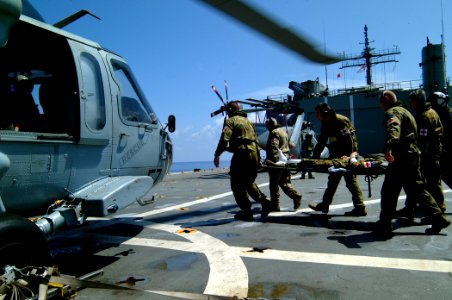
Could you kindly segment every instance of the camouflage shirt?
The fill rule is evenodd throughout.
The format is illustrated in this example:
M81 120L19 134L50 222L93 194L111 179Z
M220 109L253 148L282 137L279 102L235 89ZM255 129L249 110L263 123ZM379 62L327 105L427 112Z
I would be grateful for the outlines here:
M336 118L328 122L322 122L321 132L318 138L318 142L314 150L313 158L319 158L321 153L323 149L326 145L329 138L330 142L328 146L330 153L330 158L335 158L343 156L349 156L353 152L358 152L358 144L357 139L355 134L355 130L350 120L346 117L340 114L336 114Z
M430 104L426 104L421 111L417 112L415 119L417 124L418 130L418 145L421 152L422 156L434 157L439 158L442 150L441 141L443 134L443 127L441 123L440 118L436 111L432 109Z
M277 162L279 158L278 155L278 149L280 149L287 157L288 151L289 153L288 135L284 128L277 124L277 127L270 132L269 135L266 146L266 158L273 162Z
M239 111L229 118L225 122L222 133L217 148L215 152L215 156L219 156L225 151L233 152L244 151L253 151L260 152L257 150L260 150L254 126L252 122L247 119L246 113Z
M400 154L407 152L419 152L417 145L417 127L416 122L412 114L406 109L400 106L395 106L390 108L385 112L383 126L385 127L386 137L384 150L391 150L395 153Z

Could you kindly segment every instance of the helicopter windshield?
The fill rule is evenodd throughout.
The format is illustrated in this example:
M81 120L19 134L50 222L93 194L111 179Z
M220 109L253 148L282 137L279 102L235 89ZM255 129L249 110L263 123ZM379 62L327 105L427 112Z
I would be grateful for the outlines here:
M158 122L156 115L150 106L140 95L141 93L137 89L133 79L126 65L118 61L114 61L112 65L114 69L114 74L116 81L119 85L120 91L119 108L121 117L126 124L129 122L136 122L140 123L157 124Z

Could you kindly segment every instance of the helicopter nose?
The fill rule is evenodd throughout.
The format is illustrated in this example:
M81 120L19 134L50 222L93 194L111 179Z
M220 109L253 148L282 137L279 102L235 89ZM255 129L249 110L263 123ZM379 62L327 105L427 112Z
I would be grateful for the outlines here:
M10 160L6 154L0 152L0 180L8 170L10 167Z

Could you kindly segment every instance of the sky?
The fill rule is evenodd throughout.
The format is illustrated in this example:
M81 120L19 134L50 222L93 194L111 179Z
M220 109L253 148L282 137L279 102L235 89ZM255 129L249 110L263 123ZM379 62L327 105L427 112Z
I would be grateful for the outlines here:
M290 81L301 82L318 78L322 84L328 83L330 89L365 85L365 73L353 68L341 69L341 62L326 66L305 59L196 0L30 0L46 21L52 24L82 9L86 9L101 19L85 16L63 29L97 42L102 46L123 56L129 64L148 100L162 123L166 123L167 117L171 114L176 115L176 132L170 134L174 148L173 158L174 162L211 161L222 129L223 119L221 115L211 118L210 113L221 107L221 102L211 89L213 84L226 99L225 82L227 82L229 100L252 98L263 99L270 95L293 93L287 88ZM401 52L396 63L381 64L374 67L373 81L382 82L417 80L422 79L422 71L419 65L422 57L421 52L428 38L434 44L441 43L442 33L446 47L446 70L452 70L452 59L448 60L452 45L452 1L436 0L382 0L376 1L350 0L346 1L324 0L246 0L251 4L286 27L306 37L321 50L334 55L338 53L359 54L363 50L364 26L367 25L371 46L377 50L393 49L397 45ZM225 154L220 158L227 161L231 155Z

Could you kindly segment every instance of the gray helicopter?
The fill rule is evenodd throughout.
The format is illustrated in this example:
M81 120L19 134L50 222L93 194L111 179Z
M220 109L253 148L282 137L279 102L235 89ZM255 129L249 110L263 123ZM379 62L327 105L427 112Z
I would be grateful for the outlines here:
M0 118L0 264L29 265L45 262L50 256L46 238L60 228L80 224L89 216L108 216L136 201L145 203L143 197L165 177L172 163L172 143L168 133L175 131L175 116L169 116L167 125L161 124L137 83L126 61L120 56L103 48L97 43L65 31L60 28L89 12L82 11L53 25L47 24L27 0L1 0L0 5L0 97L1 101Z

